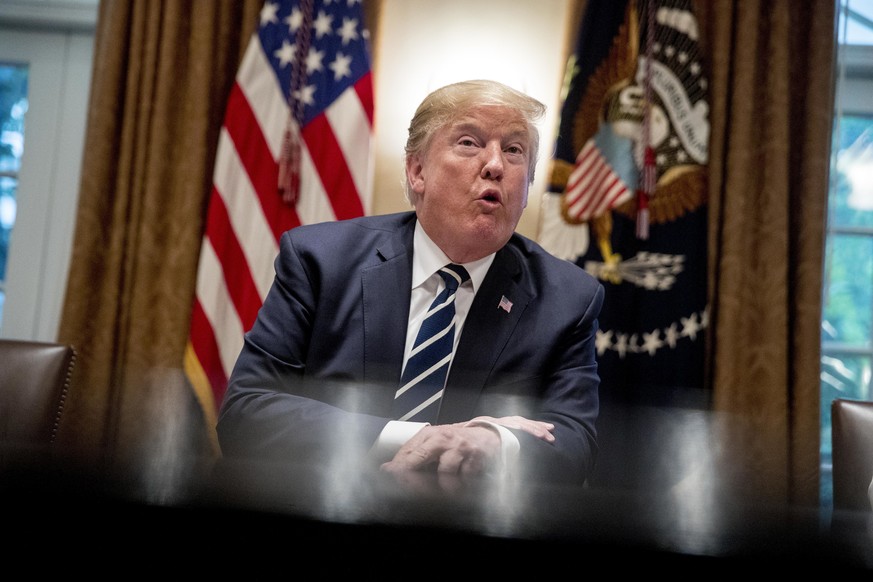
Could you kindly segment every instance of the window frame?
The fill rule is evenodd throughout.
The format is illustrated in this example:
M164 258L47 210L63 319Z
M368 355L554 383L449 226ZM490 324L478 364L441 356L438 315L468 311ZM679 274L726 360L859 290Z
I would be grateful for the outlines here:
M77 27L54 30L11 25L0 17L0 35L4 40L0 49L0 60L27 64L29 68L28 109L24 124L24 145L17 194L17 217L11 236L6 276L6 292L0 336L6 338L53 341L57 338L75 225L93 53L93 31Z

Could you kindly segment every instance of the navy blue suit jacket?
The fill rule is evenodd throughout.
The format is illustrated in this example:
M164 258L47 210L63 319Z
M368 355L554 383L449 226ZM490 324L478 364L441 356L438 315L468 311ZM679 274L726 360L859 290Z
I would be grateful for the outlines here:
M410 299L415 213L401 213L301 226L282 234L274 283L245 341L223 399L216 431L224 457L324 463L326 455L341 454L352 460L363 458L389 419L394 393L399 383L404 353ZM439 424L465 421L482 414L497 417L516 414L554 423L555 443L547 443L521 431L514 431L521 443L520 473L531 478L582 483L595 462L599 380L595 357L597 319L603 300L603 286L573 263L555 258L532 241L516 233L497 254L470 309L451 368L439 414ZM509 310L498 307L503 296L513 303Z

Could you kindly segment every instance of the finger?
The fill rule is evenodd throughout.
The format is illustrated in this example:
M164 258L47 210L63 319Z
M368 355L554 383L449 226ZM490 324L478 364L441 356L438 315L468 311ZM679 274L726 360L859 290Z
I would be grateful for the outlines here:
M532 428L535 430L551 430L554 428L554 424L550 422L531 419L519 416L514 416L510 417L505 417L507 421L516 423L520 427L525 427Z
M456 449L448 449L440 455L437 469L438 473L456 474L460 473L466 459L465 455L460 451Z
M523 430L539 438L550 442L555 440L551 432L554 428L553 424L548 422L529 419L522 417L516 416L509 419L513 424L512 428Z
M464 447L448 450L440 457L441 466L445 461L445 472L455 472L463 477L478 476L489 471L496 463L499 450L492 449L482 441L475 442L469 440Z
M435 455L433 450L422 443L422 444L407 448L403 447L396 453L392 461L399 470L418 470L430 465L438 461L439 457Z
M388 468L400 470L420 470L439 462L440 456L446 448L440 445L441 440L433 435L432 427L425 427L400 448L390 462L394 464Z
M438 493L443 487L442 483L437 481L434 474L430 472L404 470L399 468L397 463L388 461L380 467L382 471L388 473L391 477L393 482L407 490L422 494Z
M465 487L465 483L460 475L452 473L440 472L435 475L440 492L451 494L456 494L462 490Z
M471 476L476 476L482 474L485 470L487 464L482 455L468 455L464 460L464 461L461 465L459 473L464 477Z
M522 429L537 437L552 443L555 439L555 438L551 431L554 427L554 424L537 421L529 421L530 424L523 425Z
M501 425L510 428L522 430L536 437L549 442L554 442L555 438L551 432L554 428L554 424L546 421L538 421L515 415L506 417L496 418L488 416L480 416L473 419L475 421L483 421Z

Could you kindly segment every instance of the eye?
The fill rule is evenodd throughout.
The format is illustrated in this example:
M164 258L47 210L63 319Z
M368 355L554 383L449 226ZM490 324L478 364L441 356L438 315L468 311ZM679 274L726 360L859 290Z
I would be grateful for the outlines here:
M458 140L458 144L464 146L473 147L476 145L475 141L471 138L467 137L463 137Z
M524 152L523 148L517 145L512 145L507 147L505 150L507 153L514 154L518 154L520 155L524 153Z

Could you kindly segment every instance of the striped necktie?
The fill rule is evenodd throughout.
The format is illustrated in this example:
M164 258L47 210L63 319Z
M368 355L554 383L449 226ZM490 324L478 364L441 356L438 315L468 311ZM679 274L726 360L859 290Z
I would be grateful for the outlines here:
M445 282L445 287L431 305L423 321L406 364L394 402L394 415L396 419L432 423L436 421L454 346L455 330L455 297L458 286L469 279L469 274L461 265L449 264L438 272Z

